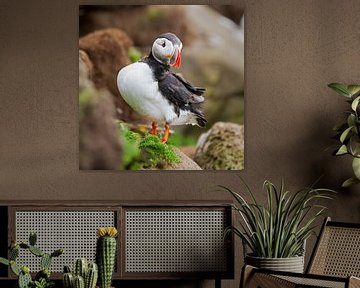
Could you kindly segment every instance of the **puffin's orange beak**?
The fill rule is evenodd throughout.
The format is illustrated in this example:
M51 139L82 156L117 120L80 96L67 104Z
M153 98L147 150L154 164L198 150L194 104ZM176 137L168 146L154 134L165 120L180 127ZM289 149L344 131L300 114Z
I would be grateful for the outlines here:
M180 68L181 64L181 52L177 47L176 49L176 53L177 53L176 57L175 62L173 65L173 67L178 68Z

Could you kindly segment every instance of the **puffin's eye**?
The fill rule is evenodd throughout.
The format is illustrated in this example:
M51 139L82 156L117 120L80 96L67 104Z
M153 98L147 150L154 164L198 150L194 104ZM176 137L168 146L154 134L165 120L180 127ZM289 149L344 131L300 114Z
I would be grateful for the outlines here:
M165 41L161 43L161 46L164 47L166 46L166 42Z

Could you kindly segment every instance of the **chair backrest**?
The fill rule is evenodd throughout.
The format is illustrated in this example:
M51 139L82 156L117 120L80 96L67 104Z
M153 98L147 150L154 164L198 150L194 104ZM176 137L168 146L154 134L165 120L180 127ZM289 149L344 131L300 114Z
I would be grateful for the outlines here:
M333 222L330 218L326 218L322 228L312 256L311 257L307 271L307 273L322 275L337 276L353 276L360 277L360 223L353 223Z

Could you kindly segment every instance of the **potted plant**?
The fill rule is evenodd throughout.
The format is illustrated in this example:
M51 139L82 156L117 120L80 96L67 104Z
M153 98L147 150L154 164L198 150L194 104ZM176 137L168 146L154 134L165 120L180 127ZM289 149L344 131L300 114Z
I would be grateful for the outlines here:
M232 206L240 215L239 227L230 227L225 231L226 233L232 232L241 238L244 246L244 253L245 263L253 266L272 270L296 272L302 273L304 268L304 252L305 242L314 231L315 226L314 221L325 212L326 207L318 204L318 200L323 199L331 199L331 195L334 191L326 189L305 188L295 193L291 193L285 190L283 184L278 189L269 181L265 181L264 185L267 195L267 201L266 206L261 205L255 198L253 193L245 183L246 190L252 201L247 201L239 194L226 187L220 186L234 196L236 203ZM250 253L246 252L250 249Z
M360 85L346 85L338 83L332 83L327 86L339 94L347 98L347 102L349 103L351 107L349 111L347 111L347 118L345 123L342 123L334 128L337 133L336 137L340 142L333 154L338 156L341 155L350 155L352 158L352 166L355 178L354 176L346 180L341 186L346 187L356 184L360 184L360 103Z
M18 277L18 281L17 288L49 288L54 286L54 281L53 283L50 279L51 274L50 270L50 266L54 257L58 257L64 253L64 249L58 249L50 253L45 253L36 245L37 241L37 235L34 233L30 233L29 239L29 243L21 242L17 243L15 242L11 243L8 253L8 259L0 257L0 263L5 265L10 266L11 271ZM40 258L40 266L41 270L36 274L34 280L29 272L31 272L29 267L25 265L20 265L16 262L20 252L20 249L27 250L35 256Z

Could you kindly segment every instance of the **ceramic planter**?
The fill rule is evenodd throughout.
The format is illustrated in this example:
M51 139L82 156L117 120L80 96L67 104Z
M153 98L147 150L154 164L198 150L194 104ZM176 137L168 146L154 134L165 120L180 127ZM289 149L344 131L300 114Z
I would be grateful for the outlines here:
M286 258L269 258L257 257L249 255L246 255L245 259L245 263L252 266L260 268L278 271L282 271L302 273L304 272L304 256L298 256Z

